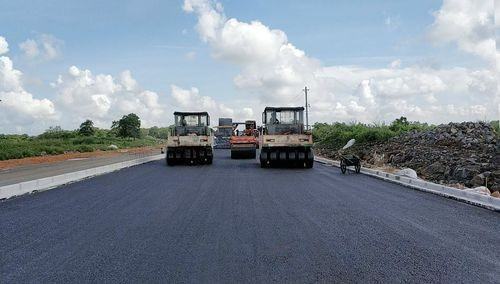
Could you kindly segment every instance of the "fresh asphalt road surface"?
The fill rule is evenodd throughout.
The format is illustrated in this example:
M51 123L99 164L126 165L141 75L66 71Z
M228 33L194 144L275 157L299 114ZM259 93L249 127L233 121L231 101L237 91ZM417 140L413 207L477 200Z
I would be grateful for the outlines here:
M473 283L500 282L500 214L434 195L413 190L362 175L342 175L338 169L318 164L312 169L261 169L257 160L231 160L227 151L217 151L213 166L186 166L166 167L164 161L157 161L71 184L49 191L0 202L0 283L36 282L233 282L422 282Z

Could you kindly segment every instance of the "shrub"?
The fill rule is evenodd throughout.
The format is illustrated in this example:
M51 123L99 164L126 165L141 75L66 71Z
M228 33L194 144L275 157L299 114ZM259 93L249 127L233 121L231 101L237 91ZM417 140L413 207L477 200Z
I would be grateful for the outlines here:
M41 147L41 151L46 153L47 154L52 155L63 154L65 150L64 148L57 146L43 146L45 147Z
M98 144L99 142L97 138L93 137L79 137L72 140L72 143L76 145L83 144L89 145L92 144Z
M77 151L81 153L88 152L92 152L96 149L95 148L89 145L81 145L77 147L76 150Z
M38 138L47 139L67 139L77 137L78 133L75 131L62 130L59 126L55 126L57 127L51 127L43 133L38 136Z
M426 124L427 123L411 122L407 121L406 117L402 117L393 122L389 126L382 123L371 124L371 125L359 123L335 123L331 124L321 123L316 123L313 127L313 137L319 147L326 148L338 149L342 147L351 139L355 139L358 144L364 143L381 142L389 139L404 132L415 130L425 130L433 127Z

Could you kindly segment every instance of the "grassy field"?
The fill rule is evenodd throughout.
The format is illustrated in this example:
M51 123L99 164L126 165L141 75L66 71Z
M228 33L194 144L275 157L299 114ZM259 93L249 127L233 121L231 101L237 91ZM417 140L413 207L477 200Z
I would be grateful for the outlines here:
M110 150L109 145L115 145L119 148L128 148L159 145L165 141L165 140L148 136L136 139L115 137L106 133L101 132L94 136L79 136L76 131L61 131L57 133L45 133L38 136L18 135L0 135L0 160L16 159L28 157L61 154L68 152L90 152L98 150Z

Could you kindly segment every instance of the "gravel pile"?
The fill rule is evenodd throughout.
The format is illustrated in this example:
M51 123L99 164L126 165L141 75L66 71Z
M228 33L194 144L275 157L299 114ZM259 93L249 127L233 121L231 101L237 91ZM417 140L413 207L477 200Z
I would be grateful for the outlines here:
M440 125L430 131L416 132L409 132L391 139L384 143L365 145L357 145L351 150L358 155L367 165L389 165L394 167L414 169L420 177L430 181L445 184L462 184L468 187L486 186L492 192L499 191L493 195L500 195L500 144L490 124L479 122L464 122ZM331 158L338 158L338 153L319 149L318 154L327 156Z

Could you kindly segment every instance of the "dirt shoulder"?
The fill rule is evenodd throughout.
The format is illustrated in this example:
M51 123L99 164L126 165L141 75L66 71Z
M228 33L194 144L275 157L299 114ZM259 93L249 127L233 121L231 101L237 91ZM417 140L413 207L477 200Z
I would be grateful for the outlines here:
M99 158L114 157L119 155L128 154L152 154L162 147L160 146L156 146L152 147L141 147L124 149L104 151L98 150L98 151L82 153L77 152L73 152L57 155L50 155L24 158L20 159L15 159L0 161L0 170L12 169L17 167L41 164L48 164L60 162L75 159Z

